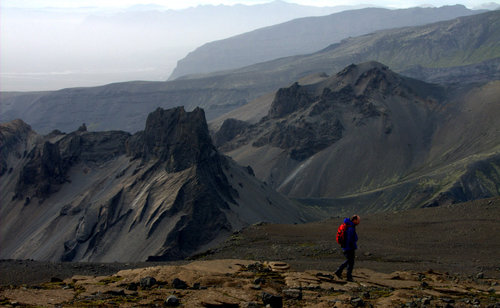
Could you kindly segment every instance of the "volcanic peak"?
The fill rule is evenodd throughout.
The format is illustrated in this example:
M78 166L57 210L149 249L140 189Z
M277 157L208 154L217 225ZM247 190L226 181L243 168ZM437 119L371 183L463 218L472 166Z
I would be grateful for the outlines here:
M292 159L302 161L331 145L341 139L346 128L352 126L363 126L371 119L381 118L383 133L390 134L393 128L388 101L398 104L403 101L421 103L425 105L432 105L440 100L440 94L443 90L439 87L401 76L393 72L386 66L380 63L371 61L357 65L353 64L333 76L313 84L302 85L296 82L287 88L279 89L276 93L269 110L268 115L255 125L239 125L238 134L232 135L222 130L215 135L224 135L226 143L218 142L218 146L224 150L230 150L249 142L253 139L252 146L257 147L268 145L286 150ZM228 123L222 128L233 126ZM230 141L230 136L236 141Z

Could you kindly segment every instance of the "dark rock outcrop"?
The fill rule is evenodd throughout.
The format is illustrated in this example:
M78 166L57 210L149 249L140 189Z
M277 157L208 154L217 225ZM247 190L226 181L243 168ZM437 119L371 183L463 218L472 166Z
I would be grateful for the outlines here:
M218 147L223 145L229 141L234 139L237 136L245 132L250 125L249 123L239 120L230 118L225 120L218 131L214 135L214 146Z
M290 123L277 123L275 127L271 132L264 135L254 142L253 146L259 147L267 144L284 149L288 150L291 158L295 160L301 161L309 157L332 144L341 138L343 127L341 123L338 119L322 119L325 121L309 121L303 120Z
M231 233L232 227L224 212L230 210L226 200L230 200L235 202L231 194L235 192L228 183L226 178L220 169L221 166L204 167L200 166L196 171L195 176L187 181L180 189L171 208L163 213L156 222L160 223L163 220L168 220L180 214L180 218L166 238L161 249L154 255L148 257L147 261L154 261L177 260L185 258L194 253L202 245L209 243L222 233ZM152 233L156 229L151 229L148 233Z
M181 171L200 162L207 161L216 154L216 150L212 144L203 109L197 108L189 113L185 111L183 107L166 110L159 108L148 116L145 130L134 135L129 142L129 154L136 158L141 158L143 162L156 159L165 163L166 172L174 172Z
M393 126L390 112L385 104L384 100L391 98L409 100L414 97L418 97L416 100L429 105L436 104L443 96L443 88L414 80L409 80L390 71L387 66L374 62L369 62L359 65L350 65L336 75L316 84L303 86L295 83L289 87L278 90L267 114L258 124L241 128L245 132L232 135L224 132L222 127L217 134L225 135L224 143L218 143L219 148L224 151L230 151L250 142L255 147L260 147L268 145L286 150L290 158L297 161L302 161L330 146L341 139L346 128L352 123L358 127L366 125L368 121L376 119L382 123L383 133L388 134L392 132ZM422 92L425 88L424 97L419 97Z
M54 132L46 136L37 135L21 125L30 137L2 137L12 150L5 150L5 165L13 165L13 171L5 173L0 184L2 189L0 213L1 258L32 258L57 261L151 261L183 259L210 247L246 225L265 220L280 222L298 222L303 220L301 211L286 199L261 183L252 174L251 168L239 167L230 159L219 154L211 141L203 110L198 108L189 113L180 107L168 110L158 109L149 115L145 130L132 135L120 131L92 132L81 129L69 134ZM34 201L43 202L43 208L32 205ZM8 136L2 128L2 136Z
M266 292L262 292L262 300L264 305L268 305L273 308L282 308L283 306L283 299L281 295L274 295Z
M414 8L395 10L376 8L371 8L356 10L348 10L338 13L325 16L295 19L288 22L260 29L203 45L198 48L179 61L170 78L171 79L194 74L203 74L242 67L265 61L317 51L332 43L340 42L344 38L362 35L385 29L421 25L476 13L460 5L454 6L444 6L440 8Z
M52 193L58 190L58 186L62 184L67 180L66 175L67 170L62 159L57 145L45 141L42 146L34 148L27 156L28 161L22 169L16 187L15 194L16 198L23 198L26 193L32 192L34 197L38 197L41 202Z
M151 289L156 283L157 285L157 281L154 277L148 276L141 279L140 278L139 284L142 289Z
M176 289L187 289L188 287L187 283L184 281L178 278L174 278L172 282L172 287Z
M66 136L57 143L63 158L67 163L72 164L81 160L89 162L103 162L108 161L118 156L126 153L126 142L131 137L129 133L119 131L99 132L95 132L77 131Z
M161 226L172 221L176 221L159 249L148 257L148 261L172 260L183 259L196 251L199 247L212 241L223 232L229 232L233 229L224 212L230 209L227 202L236 203L237 192L231 187L222 169L226 160L219 155L211 142L203 110L198 108L191 112L186 112L183 107L167 110L159 108L148 116L145 130L137 133L127 140L128 155L139 160L144 170L140 176L140 182L152 182L161 173L177 173L190 171L190 176L186 178L177 192L172 204L161 211L153 213L147 228L147 237L150 238L160 231ZM87 249L97 249L113 225L123 223L129 214L116 216L119 209L125 207L125 200L130 193L129 189L122 189L97 210L87 212L77 230L75 239L66 242L64 258L67 262L73 259L83 247L90 245ZM133 229L137 224L145 223L142 214L139 219L134 220L129 228ZM142 210L147 211L148 201Z
M287 88L282 88L277 91L275 98L268 113L268 117L272 119L281 118L286 116L296 111L309 105L314 98L311 96L305 88L298 85L298 83L294 83L293 85Z

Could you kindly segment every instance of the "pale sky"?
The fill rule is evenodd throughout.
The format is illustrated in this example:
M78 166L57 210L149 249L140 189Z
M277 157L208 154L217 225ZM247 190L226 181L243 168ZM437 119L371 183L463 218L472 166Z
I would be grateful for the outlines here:
M222 4L226 5L243 4L249 5L270 2L263 0L185 0L181 1L177 0L21 0L0 0L1 6L10 7L37 8L47 7L66 8L91 7L110 8L121 8L128 7L139 4L154 4L163 6L170 9L179 9L204 5L217 5ZM331 6L348 5L365 4L381 6L402 8L418 6L440 6L447 5L462 4L470 8L478 6L487 2L499 3L498 0L491 1L487 0L410 0L403 1L393 0L361 0L357 1L347 0L288 0L285 2L314 6Z

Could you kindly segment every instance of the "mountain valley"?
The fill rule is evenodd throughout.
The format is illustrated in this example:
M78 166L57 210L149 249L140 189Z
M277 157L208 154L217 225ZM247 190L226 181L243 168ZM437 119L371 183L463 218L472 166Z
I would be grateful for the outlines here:
M204 45L183 58L169 81L131 81L98 86L34 92L0 92L0 306L46 306L315 307L498 307L500 302L500 62L500 10L476 11L459 6L394 10L368 8L319 17L302 18ZM337 266L346 259L335 238L340 222L354 214L362 216L356 231L359 236L353 282L334 275ZM306 7L279 1L253 8L301 8ZM147 23L150 5L145 5L141 20ZM195 11L218 9L212 5ZM112 17L127 20L126 13Z
M2 258L33 258L38 260L91 261L154 261L182 259L214 246L237 230L260 221L295 223L315 220L326 215L349 215L353 212L368 213L447 205L472 200L492 197L500 195L499 111L500 84L496 81L484 84L454 85L431 84L397 74L381 63L368 62L349 66L332 76L321 74L312 75L261 99L252 102L211 123L212 137L200 107L188 113L182 107L166 110L159 108L148 116L145 130L132 134L120 131L89 132L84 123L77 131L67 134L56 130L47 135L39 135L20 119L1 125L2 147L0 159L1 190L8 193L2 194L1 225ZM136 243L137 249L124 255L128 242ZM203 231L203 237L193 235Z

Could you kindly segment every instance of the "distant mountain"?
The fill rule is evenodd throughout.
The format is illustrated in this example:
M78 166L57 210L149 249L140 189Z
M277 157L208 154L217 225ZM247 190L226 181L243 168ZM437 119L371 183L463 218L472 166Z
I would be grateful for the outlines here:
M197 109L188 113L181 107L168 110L158 109L148 116L145 130L132 135L122 131L88 132L85 126L70 134L55 132L47 136L39 136L21 119L0 125L0 205L0 258L30 259L58 261L133 261L181 259L203 250L223 240L234 231L253 223L264 221L287 223L306 221L313 217L254 177L251 168L241 167L228 158L219 154L211 142L203 110Z
M174 79L186 75L201 74L238 68L283 57L305 54L317 51L348 37L354 37L370 33L378 30L403 27L404 26L416 26L484 12L470 10L460 5L435 8L415 8L394 10L379 8L368 8L357 10L351 10L320 17L307 17L290 21L221 40L208 43L198 48L179 61L170 78Z
M168 82L133 82L112 84L100 87L64 89L59 91L31 93L0 93L0 123L20 118L31 124L38 132L47 133L54 129L73 131L84 121L90 130L123 130L135 132L141 129L149 111L158 107L167 108L184 105L188 111L200 106L205 109L209 120L214 119L251 101L308 76L317 76L322 73L334 74L349 64L375 60L388 65L394 71L429 82L456 83L486 82L500 79L500 10L423 26L381 31L354 38L350 38L313 54L283 58L231 71L209 74L203 77L180 79Z
M244 122L245 118L251 117L252 104L256 113L265 108L263 102L257 101L242 108L231 113L236 119L225 120L213 137L221 150L241 164L252 166L257 177L289 196L301 199L310 204L361 208L366 211L377 211L444 204L500 195L500 134L499 109L500 81L495 81L482 86L443 86L427 83L398 75L376 61L358 65L351 65L331 77L324 76L311 83L295 83L289 87L278 90L267 108L267 115L257 122Z
M409 27L380 31L357 37L345 39L322 50L311 54L278 59L226 72L213 73L206 76L231 76L235 84L241 80L257 82L265 78L265 83L287 79L290 83L308 75L320 72L335 73L350 64L373 60L387 64L397 72L401 72L411 77L411 73L414 69L419 68L429 73L426 80L432 82L438 79L445 83L454 82L482 82L499 78L499 74L497 68L500 56L500 10L416 27ZM258 77L251 77L258 74Z

